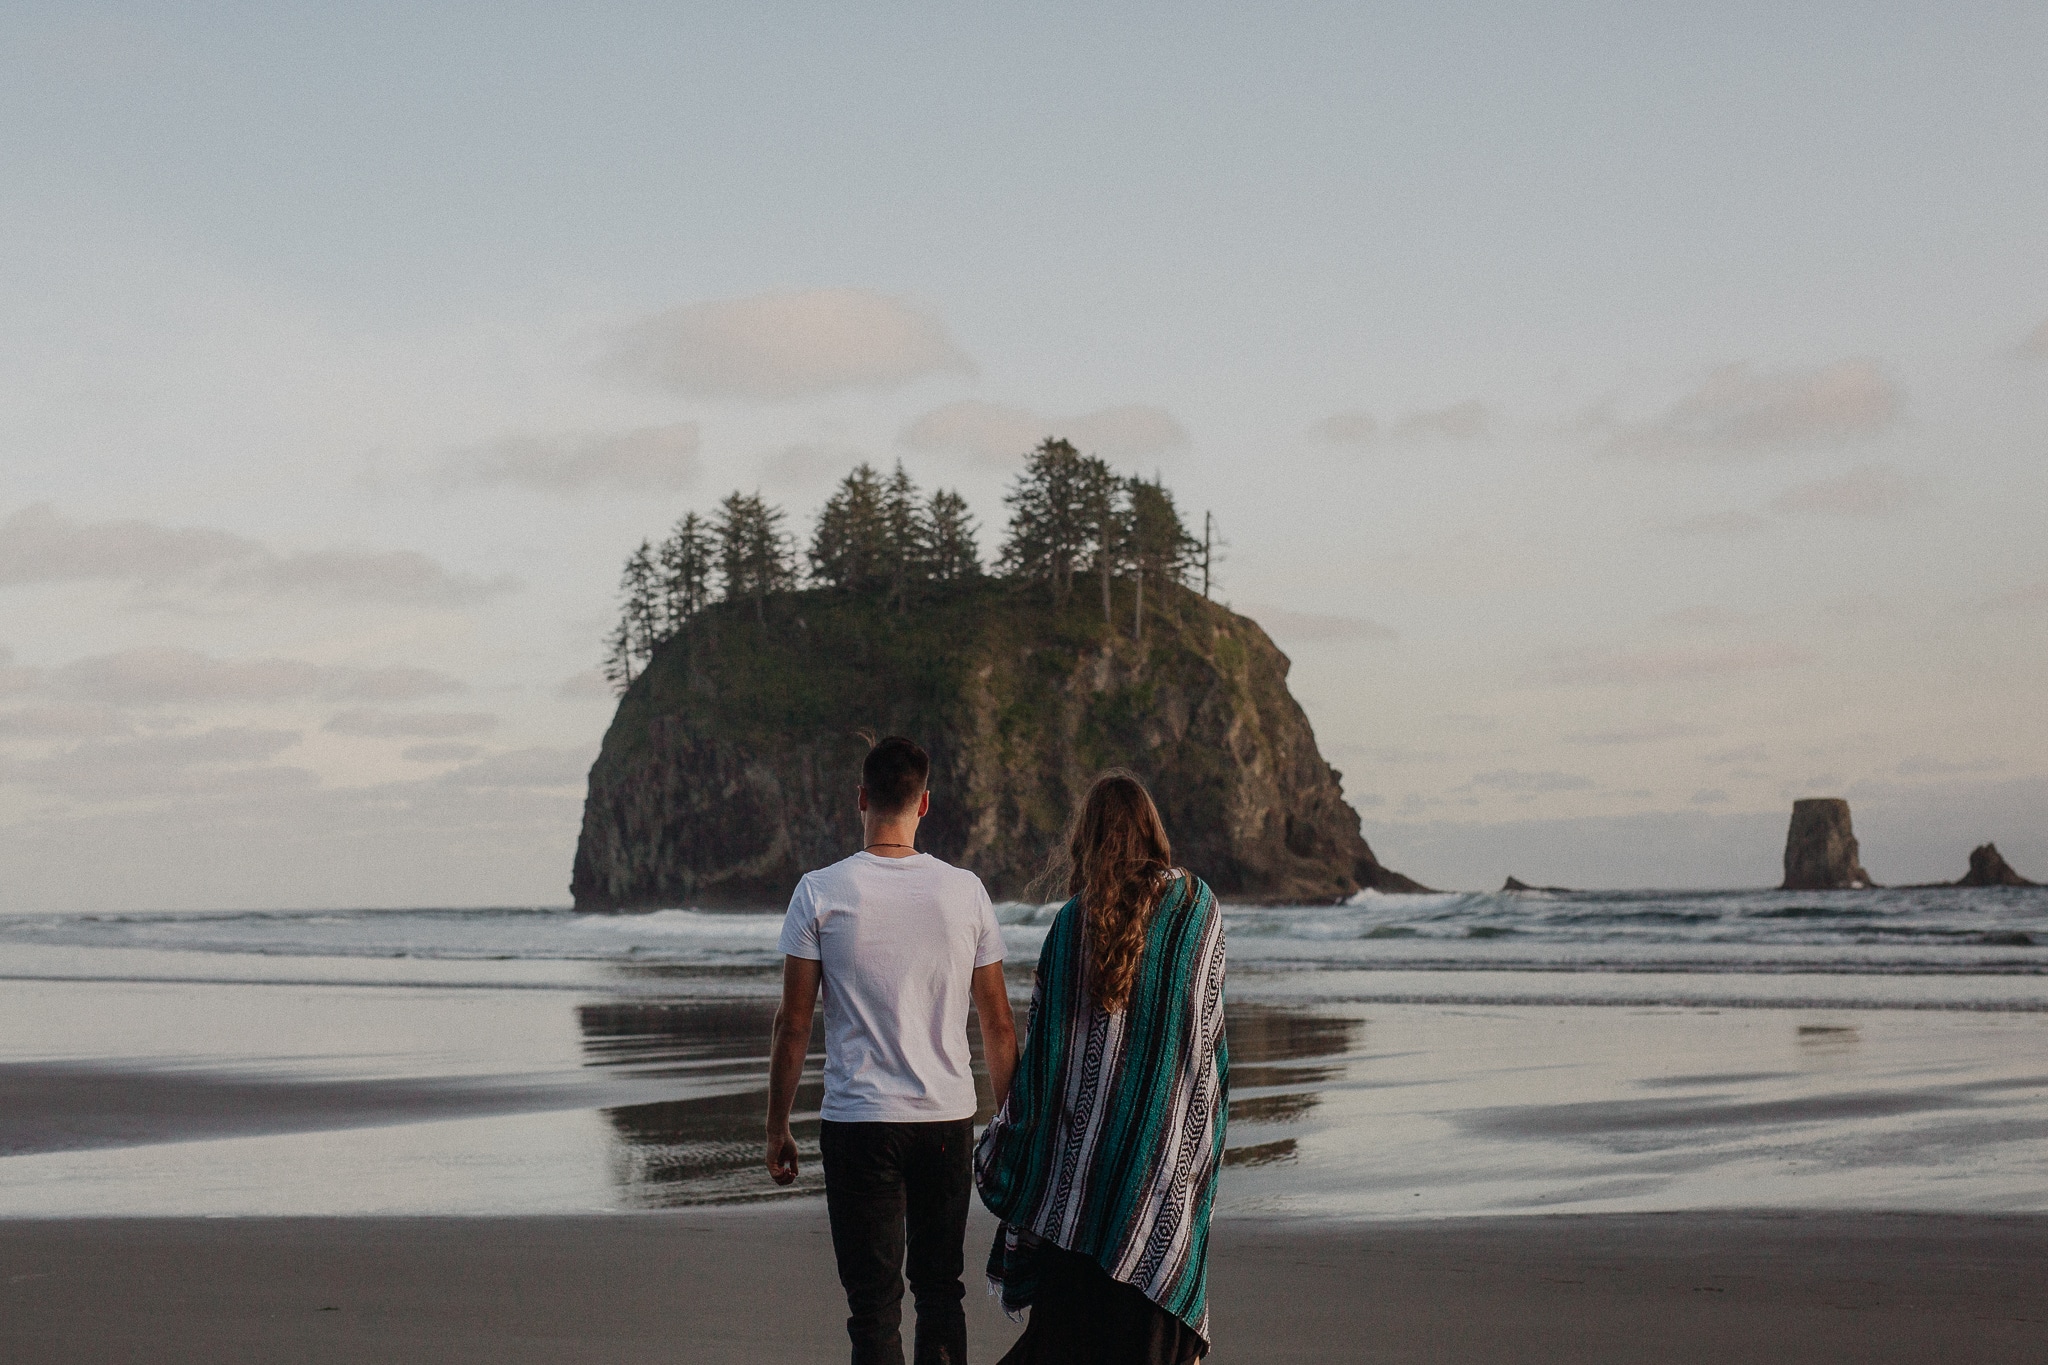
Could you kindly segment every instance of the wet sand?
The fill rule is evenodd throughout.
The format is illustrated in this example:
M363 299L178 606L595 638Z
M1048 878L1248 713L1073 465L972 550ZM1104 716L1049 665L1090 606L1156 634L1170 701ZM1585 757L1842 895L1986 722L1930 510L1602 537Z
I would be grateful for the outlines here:
M653 1084L608 1078L598 1084L585 1079L424 1077L365 1080L307 1079L284 1074L263 1077L176 1070L147 1070L116 1064L0 1063L0 1156L185 1142L214 1138L336 1131L472 1117L558 1111L604 1104L645 1103L661 1093Z
M63 983L24 983L0 1001L0 1274L0 1360L11 1362L771 1362L845 1359L843 1313L819 1200L778 1198L757 1167L762 1048L771 1001L625 1001L546 991ZM1233 1003L1231 1144L1220 1194L1212 1283L1218 1362L1799 1362L2048 1360L2048 1133L2044 1013ZM974 1360L993 1361L1016 1332L971 1280ZM967 1247L972 1274L991 1234L979 1212ZM768 1198L744 1208L680 1207Z
M587 1001L554 993L189 985L153 989L149 1036L123 1034L120 987L42 982L0 1006L0 1217L137 1216L511 1215L664 1210L816 1192L815 1162L796 1191L777 1191L758 1168L764 1044L772 1001ZM1746 1208L2048 1214L2048 1012L1373 1005L1232 1003L1230 1141L1217 1209L1224 1214L1400 1219L1545 1212L1608 1214ZM816 1057L799 1101L798 1140L815 1152Z
M581 1217L0 1221L0 1357L17 1362L383 1362L791 1362L842 1359L846 1341L821 1204L811 1199L773 1209ZM1665 1362L2036 1362L2048 1354L2048 1218L1802 1212L1528 1217L1360 1224L1245 1218L1217 1222L1212 1282L1218 1362ZM1017 1332L972 1284L969 1297L974 1360L993 1361ZM968 1241L971 1268L991 1226L979 1213Z

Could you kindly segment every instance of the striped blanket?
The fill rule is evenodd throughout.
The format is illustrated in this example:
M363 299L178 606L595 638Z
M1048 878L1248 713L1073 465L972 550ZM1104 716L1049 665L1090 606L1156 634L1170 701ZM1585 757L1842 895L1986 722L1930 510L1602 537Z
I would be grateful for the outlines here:
M1024 1049L1009 1096L976 1147L976 1179L983 1201L1003 1222L987 1265L991 1286L1013 1315L1032 1302L1036 1285L1033 1251L1040 1239L1094 1258L1113 1278L1133 1286L1207 1340L1206 1257L1211 1205L1226 1134L1228 1057L1224 1031L1225 942L1221 915L1208 886L1183 873L1153 913L1136 981L1126 1009L1112 1015L1096 1007L1085 990L1084 913L1077 897L1060 910L1042 948Z

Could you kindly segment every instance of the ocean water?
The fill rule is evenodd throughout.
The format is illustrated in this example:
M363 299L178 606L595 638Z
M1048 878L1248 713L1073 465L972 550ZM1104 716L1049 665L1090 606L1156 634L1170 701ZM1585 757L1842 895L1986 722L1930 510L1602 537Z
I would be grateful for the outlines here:
M1274 1212L1353 1218L1718 1207L2048 1209L2048 891L1939 889L1795 894L1767 891L1375 896L1323 907L1228 907L1233 1102L1219 1213ZM816 1194L815 1160L790 1196L758 1170L767 1027L778 983L777 914L670 910L614 916L513 909L0 914L0 1215L630 1211ZM1018 1002L1056 906L1000 906ZM799 1141L815 1154L816 1056L799 1101Z
M1651 974L2048 975L2048 889L1931 889L1854 892L1686 891L1391 895L1365 893L1340 906L1225 907L1232 965L1257 973L1293 970L1512 971ZM579 914L568 909L511 907L467 910L423 909L201 912L127 912L0 915L0 955L9 949L142 950L186 959L235 957L439 963L589 964L601 967L740 970L776 967L780 914L671 909L620 915ZM1013 966L1034 960L1058 904L998 906ZM0 970L23 963L0 956Z

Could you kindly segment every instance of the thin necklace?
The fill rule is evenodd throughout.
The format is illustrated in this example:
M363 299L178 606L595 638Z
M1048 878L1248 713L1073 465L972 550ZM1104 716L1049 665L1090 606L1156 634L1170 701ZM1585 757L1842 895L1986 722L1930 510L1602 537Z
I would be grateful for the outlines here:
M862 852L881 847L888 847L907 848L915 851L915 845L882 841L864 845Z

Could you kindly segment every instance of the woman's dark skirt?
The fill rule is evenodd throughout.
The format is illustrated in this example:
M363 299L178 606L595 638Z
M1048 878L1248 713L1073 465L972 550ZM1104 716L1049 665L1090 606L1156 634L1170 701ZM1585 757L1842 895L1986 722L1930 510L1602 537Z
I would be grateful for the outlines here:
M1047 1243L1039 1247L1039 1277L1027 1328L999 1365L1186 1365L1201 1356L1205 1345L1195 1332L1135 1288L1112 1278L1094 1259Z

